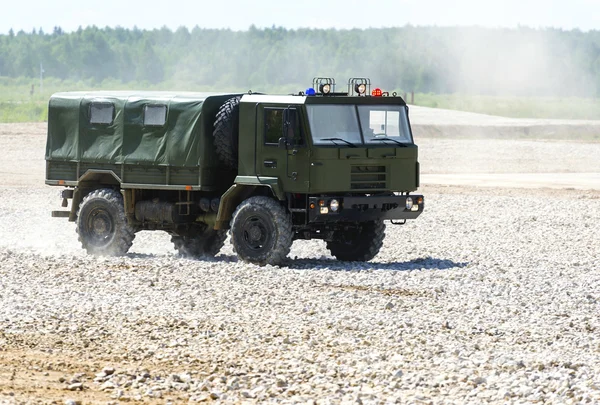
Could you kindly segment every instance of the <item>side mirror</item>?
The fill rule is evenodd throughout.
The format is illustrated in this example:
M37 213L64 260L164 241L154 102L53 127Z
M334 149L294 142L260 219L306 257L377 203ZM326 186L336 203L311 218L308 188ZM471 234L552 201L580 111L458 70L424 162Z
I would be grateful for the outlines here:
M288 143L285 137L280 137L278 141L278 147L281 149L287 149L288 145Z

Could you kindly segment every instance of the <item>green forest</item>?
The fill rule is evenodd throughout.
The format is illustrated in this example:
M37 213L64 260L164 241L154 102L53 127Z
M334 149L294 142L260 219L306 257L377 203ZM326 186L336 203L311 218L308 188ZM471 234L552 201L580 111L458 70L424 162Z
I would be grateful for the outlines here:
M586 98L587 109L595 109L600 91L600 31L583 32L554 29L492 29L473 27L405 27L361 30L258 28L253 26L244 31L192 28L143 30L92 26L68 33L57 27L51 32L33 29L0 35L0 103L13 102L46 101L51 91L93 88L113 89L122 88L222 91L298 92L309 87L314 76L336 77L339 90L344 90L348 77L369 77L376 86L388 91L411 92L428 95L417 99L415 103L427 101L428 105L449 107L447 99L472 110L477 109L477 102L457 102L474 97L548 99ZM44 93L40 94L40 74L43 67ZM443 97L436 99L436 95L453 95Z
M252 27L246 31L180 28L174 31L165 28L148 31L136 29L90 27L66 34L58 27L51 33L33 30L29 34L22 31L0 36L0 76L37 78L41 62L46 76L74 80L92 80L97 83L114 78L124 83L135 81L156 84L167 81L181 86L202 87L219 89L284 88L291 91L318 75L337 77L342 84L350 76L367 76L386 89L439 93L476 92L481 94L597 96L600 83L600 32L587 32L554 30L414 27L359 30L287 30L283 28L259 29Z

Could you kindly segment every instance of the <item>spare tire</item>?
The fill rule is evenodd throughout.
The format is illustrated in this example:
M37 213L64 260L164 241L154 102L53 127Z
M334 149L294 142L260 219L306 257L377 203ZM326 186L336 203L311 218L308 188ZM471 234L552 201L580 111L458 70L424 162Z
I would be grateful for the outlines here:
M238 165L238 144L239 122L239 111L240 97L233 97L225 102L219 109L215 120L213 133L215 150L218 157L223 164L232 169L237 169Z

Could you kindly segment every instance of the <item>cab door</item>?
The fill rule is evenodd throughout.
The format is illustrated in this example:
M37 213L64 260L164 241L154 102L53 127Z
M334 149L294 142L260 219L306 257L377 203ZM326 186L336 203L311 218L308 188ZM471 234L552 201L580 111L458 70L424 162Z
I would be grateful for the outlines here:
M304 193L309 191L309 151L301 122L300 108L295 106L278 106L260 105L258 110L256 174L260 177L277 177L285 192L298 193Z

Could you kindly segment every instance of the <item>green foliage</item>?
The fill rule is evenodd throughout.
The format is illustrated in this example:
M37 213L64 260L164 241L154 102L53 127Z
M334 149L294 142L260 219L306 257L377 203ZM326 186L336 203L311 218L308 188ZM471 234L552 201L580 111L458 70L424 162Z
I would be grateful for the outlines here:
M600 32L563 31L554 29L538 30L522 28L512 30L475 28L411 27L359 30L307 29L289 30L282 28L258 29L253 26L244 32L195 28L190 31L183 27L173 31L166 28L147 30L116 28L100 28L93 26L66 34L57 26L51 34L18 32L0 36L0 76L38 78L41 61L47 76L64 80L101 82L108 79L128 83L135 81L157 85L166 81L184 86L226 90L251 88L264 91L280 88L290 92L305 88L312 76L332 76L340 79L355 76L368 76L381 87L447 94L458 92L473 94L545 96L596 96L600 88Z
M57 26L50 35L39 31L28 33L21 31L0 36L0 120L42 119L37 111L53 92L94 89L140 89L206 91L253 91L276 93L298 92L309 87L313 76L337 77L339 90L346 90L346 78L356 76L370 77L375 86L388 90L417 92L416 104L516 117L577 118L600 119L597 97L600 93L600 31L581 32L552 29L536 30L527 28L509 29L414 27L358 30L308 29L289 30L277 27L262 30L252 26L246 31L239 31L193 28L142 30L91 26L68 34ZM40 62L45 70L43 92L39 90Z

